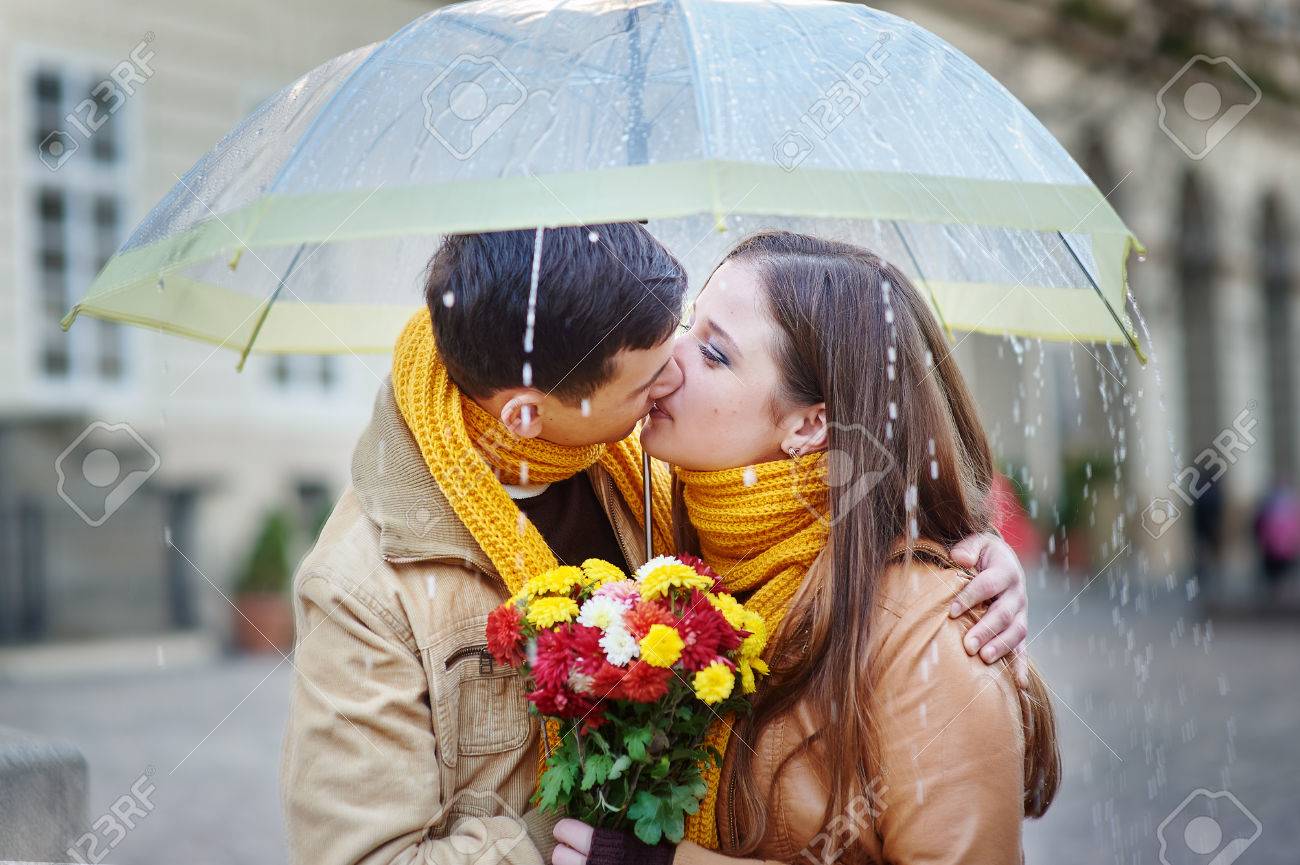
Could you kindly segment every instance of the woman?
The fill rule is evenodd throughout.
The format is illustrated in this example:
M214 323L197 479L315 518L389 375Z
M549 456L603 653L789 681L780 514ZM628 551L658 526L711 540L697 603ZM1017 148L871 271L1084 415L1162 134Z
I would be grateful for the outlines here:
M647 451L675 466L680 550L696 549L724 577L725 587L767 617L772 635L765 656L772 670L747 717L717 723L726 760L680 846L645 847L633 837L564 819L556 827L555 865L585 862L732 863L740 861L1019 862L1021 821L1044 813L1057 789L1060 771L1052 711L1036 672L1020 685L1007 661L989 668L961 647L975 616L949 617L949 606L968 578L947 553L959 539L988 529L992 460L975 408L939 328L921 296L899 271L861 248L786 232L764 232L742 241L715 271L696 302L694 319L676 351L684 385L658 403L642 436Z

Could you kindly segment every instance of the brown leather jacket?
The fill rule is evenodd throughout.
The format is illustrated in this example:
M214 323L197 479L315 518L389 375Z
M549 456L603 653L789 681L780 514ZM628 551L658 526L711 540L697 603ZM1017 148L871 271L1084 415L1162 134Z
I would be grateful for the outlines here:
M779 774L776 767L819 727L804 706L777 718L751 743L760 790L770 790L770 809L755 859L727 855L739 845L729 806L733 786L727 782L736 746L729 747L717 809L721 851L714 852L687 841L678 846L673 865L736 865L743 863L887 862L892 863L986 863L998 865L1021 862L1024 741L1019 693L1010 667L1003 661L991 666L965 652L961 641L977 615L949 618L948 605L971 575L926 559L947 560L945 550L922 542L923 558L917 557L906 571L901 563L890 567L882 581L873 633L873 656L878 664L877 695L883 710L880 725L881 768L870 794L859 797L823 826L828 783L824 771L832 757L814 750L791 757Z
M385 383L377 397L374 415L353 454L352 480L295 577L296 671L281 764L281 788L291 860L304 865L343 865L391 863L549 863L554 819L526 809L536 778L538 725L527 712L522 684L515 671L493 664L484 637L487 614L509 595L504 584L431 477ZM604 470L594 466L589 473L629 563L643 563L637 524Z

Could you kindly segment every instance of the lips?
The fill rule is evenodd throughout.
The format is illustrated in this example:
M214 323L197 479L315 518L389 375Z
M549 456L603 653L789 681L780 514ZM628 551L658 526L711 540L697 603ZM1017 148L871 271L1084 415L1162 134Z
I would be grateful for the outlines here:
M671 420L671 415L661 407L657 400L652 406L648 416L652 419Z

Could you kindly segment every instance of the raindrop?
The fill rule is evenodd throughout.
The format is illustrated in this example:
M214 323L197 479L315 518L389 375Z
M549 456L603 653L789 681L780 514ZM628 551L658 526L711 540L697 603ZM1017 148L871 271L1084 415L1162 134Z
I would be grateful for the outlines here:
M931 460L930 469L931 478L937 480L939 473L939 469L938 465L937 460Z
M525 460L521 460L519 464L519 476L521 485L527 485L529 482L529 463Z
M431 574L426 577L426 591L429 598L432 599L436 593L436 579L435 575Z
M173 546L171 528L169 524L164 527L163 537L165 546L169 547Z
M588 232L588 240L593 243L599 242L599 234L594 230Z
M891 421L887 421L885 427L885 435L888 440L892 440L893 434L893 426Z
M917 507L919 498L918 491L918 487L914 484L907 486L905 493L905 508L910 511Z
M442 295L442 300L444 307L449 308L453 307L455 303L455 296L453 291L448 290Z
M888 308L885 313L885 318L886 322L892 324L894 320L894 314L892 308Z
M897 419L897 406L894 401L890 401L888 405L888 411L890 419Z
M934 364L933 355L928 349L925 353L925 364L927 369L932 368Z
M887 378L891 381L895 380L896 375L895 370L895 365L891 363L887 365Z
M889 362L892 363L896 362L897 355L895 346L891 345L887 347L887 357Z
M527 313L527 320L524 338L524 345L525 351L531 353L533 345L534 328L539 279L544 228L538 225L535 235ZM526 366L526 375L525 386L529 386L531 379L531 371Z
M929 455L933 458L936 454L936 446L934 438L929 438L927 447Z
M580 408L581 414L584 418L590 416L591 412L590 400L586 398L581 399Z
M164 649L163 644L159 643L156 646L156 663L159 668L165 667Z
M521 510L517 514L517 518L516 523L517 533L521 536L525 534L527 519L525 515ZM518 560L521 567L523 559L522 550L518 554Z
M743 474L743 480L744 486L749 487L755 485L757 482L757 476L755 468L753 465L745 467Z
M530 387L533 379L531 363L525 362L523 366L522 375L523 386Z

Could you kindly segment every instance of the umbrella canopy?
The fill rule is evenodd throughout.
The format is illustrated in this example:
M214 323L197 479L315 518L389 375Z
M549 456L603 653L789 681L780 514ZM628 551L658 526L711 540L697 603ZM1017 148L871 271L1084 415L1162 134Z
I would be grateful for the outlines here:
M569 0L477 0L436 9L385 40L328 61L270 98L199 161L141 223L65 319L66 328L78 314L144 325L237 349L273 352L386 352L410 312L421 304L420 273L443 233L640 219L685 262L697 286L725 249L752 228L783 227L861 243L894 262L917 281L948 328L1137 344L1125 311L1127 254L1140 246L1097 188L1050 133L997 81L953 47L910 21L860 5L818 0Z

